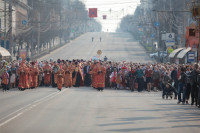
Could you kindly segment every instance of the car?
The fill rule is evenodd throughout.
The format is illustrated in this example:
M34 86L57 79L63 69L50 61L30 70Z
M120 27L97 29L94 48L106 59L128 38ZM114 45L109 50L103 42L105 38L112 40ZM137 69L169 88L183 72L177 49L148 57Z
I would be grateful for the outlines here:
M167 55L167 51L160 51L160 57L165 57L163 58L167 57L168 53ZM158 58L158 52L150 54L150 57L153 58Z

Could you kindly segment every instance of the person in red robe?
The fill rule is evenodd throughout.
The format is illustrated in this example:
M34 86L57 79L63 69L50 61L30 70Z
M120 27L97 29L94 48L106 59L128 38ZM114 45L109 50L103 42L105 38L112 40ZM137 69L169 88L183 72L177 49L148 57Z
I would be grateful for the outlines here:
M35 62L30 63L32 64L32 67L30 69L31 73L30 74L32 79L31 88L37 88L38 86L38 80L39 70L37 66L35 66Z
M95 88L96 88L97 84L96 86L96 73L95 72L97 68L96 60L91 66L90 74L92 75L92 87Z
M65 87L67 88L70 87L68 88L72 87L72 69L70 65L70 64L65 63L67 64L64 66L65 75L64 79Z
M31 72L32 74L31 70L32 72L31 66L28 62L26 65L27 69L27 73L26 76L28 80L26 80L26 88L29 89L31 88L32 83L32 79Z
M19 76L19 82L18 86L19 90L20 90L24 91L27 86L28 76L27 78L28 72L27 68L23 61L22 62L17 72Z
M103 91L103 90L105 86L105 79L106 71L105 66L104 68L102 64L97 64L96 68L94 69L95 73L95 79L96 77L95 81L96 79L95 83L96 81L96 86L95 86L98 90L99 91Z
M44 68L43 66L44 76L44 85L46 86L50 86L51 82L51 77L52 69L48 63L49 62L46 62Z
M60 67L57 72L56 75L57 73L57 86L58 90L60 90L61 92L64 82L65 72L62 68L62 65L60 65Z

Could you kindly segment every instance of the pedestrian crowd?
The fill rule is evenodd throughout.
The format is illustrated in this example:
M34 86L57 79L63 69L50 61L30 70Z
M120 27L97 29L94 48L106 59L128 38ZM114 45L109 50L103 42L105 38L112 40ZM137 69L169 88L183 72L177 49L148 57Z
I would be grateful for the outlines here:
M164 64L154 63L156 64L148 63L144 64L138 63L126 62L96 61L74 60L61 60L53 61L51 58L50 61L41 61L39 62L35 61L31 62L21 61L14 61L10 62L2 61L0 63L0 79L1 85L4 91L17 87L21 90L37 88L39 86L49 86L56 87L60 90L64 87L68 88L69 87L91 86L99 91L103 91L104 88L119 89L124 89L132 91L139 91L137 92L146 91L150 92L153 91L162 91L162 98L168 98L174 96L174 99L178 99L178 103L195 105L200 107L200 67L196 64L186 64L182 65L176 64ZM188 101L191 99L191 102Z

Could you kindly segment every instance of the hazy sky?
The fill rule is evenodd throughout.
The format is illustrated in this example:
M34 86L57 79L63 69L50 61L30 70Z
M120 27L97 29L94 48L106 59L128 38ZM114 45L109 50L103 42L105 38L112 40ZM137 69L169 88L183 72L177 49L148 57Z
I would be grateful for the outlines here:
M109 32L112 32L116 30L120 22L121 18L122 18L128 14L133 14L137 6L138 5L140 4L140 0L80 0L86 4L86 8L98 8L98 16L97 20L100 21L103 27L102 31L107 31L108 28ZM107 17L107 19L105 20L102 19L102 15L106 15Z

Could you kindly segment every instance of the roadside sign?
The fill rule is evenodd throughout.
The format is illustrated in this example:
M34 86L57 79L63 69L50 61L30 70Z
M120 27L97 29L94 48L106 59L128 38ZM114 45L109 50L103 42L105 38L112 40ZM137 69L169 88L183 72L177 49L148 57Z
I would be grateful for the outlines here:
M173 33L167 33L166 32L165 37L166 46L171 46L175 45L175 34Z
M154 26L157 27L161 26L160 25L160 23L158 22L154 22Z
M163 41L166 40L166 34L162 34L162 37L161 38Z
M27 25L27 21L26 20L22 20L22 24L25 25Z
M166 40L174 40L175 38L175 34L173 33L166 33Z
M155 38L155 34L151 34L151 38Z
M195 52L193 51L189 52L188 53L188 62L195 62Z

